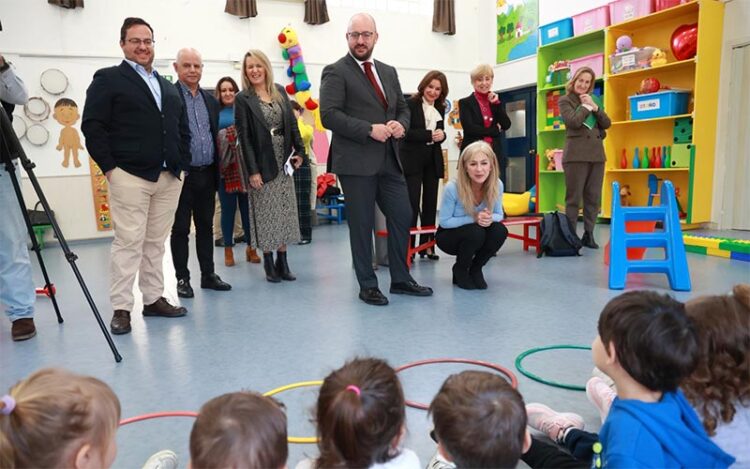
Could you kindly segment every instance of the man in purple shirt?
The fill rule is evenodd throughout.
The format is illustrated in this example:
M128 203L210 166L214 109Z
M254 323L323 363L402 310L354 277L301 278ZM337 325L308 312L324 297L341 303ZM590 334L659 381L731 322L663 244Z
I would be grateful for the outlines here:
M190 273L188 267L188 254L190 225L191 217L195 226L195 244L201 272L201 288L223 291L231 290L231 286L221 280L214 270L213 251L213 218L218 178L218 171L216 157L216 139L220 107L216 98L199 87L203 67L201 55L196 49L184 48L178 52L174 67L179 79L175 85L185 106L191 135L190 151L191 160L181 193L170 238L172 256L177 278L177 294L183 298L192 298L194 293L190 283Z

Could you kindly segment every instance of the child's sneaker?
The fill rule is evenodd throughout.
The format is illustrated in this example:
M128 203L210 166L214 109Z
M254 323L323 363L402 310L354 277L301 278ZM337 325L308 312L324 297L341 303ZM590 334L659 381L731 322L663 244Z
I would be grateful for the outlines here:
M617 395L607 383L599 377L595 376L595 377L590 378L586 385L586 395L590 402L598 409L602 423L605 421L613 401Z
M150 456L149 458L143 466L142 469L176 469L178 466L178 457L175 452L168 450L162 450Z
M531 403L526 406L529 426L549 436L549 438L558 443L562 443L563 438L567 430L574 428L584 430L584 421L582 417L573 413L558 413L547 406L539 403Z
M616 387L612 378L595 366L592 371L591 376L594 377L598 377L602 379L605 384L609 387L616 393L617 391Z

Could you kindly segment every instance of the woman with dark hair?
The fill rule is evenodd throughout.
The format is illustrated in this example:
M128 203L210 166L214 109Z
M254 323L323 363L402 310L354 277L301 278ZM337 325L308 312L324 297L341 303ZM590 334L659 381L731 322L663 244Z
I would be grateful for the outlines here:
M444 164L440 145L446 138L444 129L445 99L448 93L447 79L442 72L433 70L427 73L419 83L417 92L407 101L411 114L410 124L401 143L400 156L405 176L413 213L411 227L417 226L418 215L422 226L430 226L435 225L437 206L438 183L444 173ZM421 251L420 257L426 256L432 260L440 259L433 247L429 252ZM435 236L431 234L421 234L420 244L430 242ZM413 248L416 239L412 235L410 242Z
M482 140L489 144L496 156L500 173L500 179L505 183L505 169L507 165L506 159L502 152L501 137L503 132L510 128L511 122L496 93L492 91L494 72L491 66L487 64L481 64L474 68L470 75L474 91L470 96L459 100L459 115L464 134L460 147L461 152L472 143L476 141Z
M225 266L231 266L235 265L233 253L233 229L236 211L239 206L245 242L247 243L246 258L248 262L259 263L260 259L255 250L250 245L249 213L248 204L249 175L244 160L236 143L237 139L237 134L234 122L234 101L239 89L235 81L230 77L223 77L218 82L215 89L215 95L222 107L219 116L218 151L219 157L220 179L218 187L218 192L221 209L221 229L225 248Z
M239 144L249 172L250 196L250 229L252 246L263 251L264 268L267 281L277 283L283 280L292 281L297 278L290 271L287 260L287 243L300 241L300 232L297 212L294 182L284 169L287 162L295 169L299 168L307 159L301 136L283 87L274 83L271 65L266 55L258 50L250 50L244 55L242 76L243 90L236 98L235 113ZM277 257L274 263L273 250L277 250Z
M611 124L610 119L601 107L597 97L592 94L595 82L595 73L590 67L581 67L573 76L566 86L567 94L559 99L558 103L560 112L566 128L566 139L563 154L563 164L566 186L566 215L575 231L581 199L583 199L584 233L582 239L583 246L594 249L598 248L593 233L601 202L601 193L606 158L602 141L606 136L606 130Z

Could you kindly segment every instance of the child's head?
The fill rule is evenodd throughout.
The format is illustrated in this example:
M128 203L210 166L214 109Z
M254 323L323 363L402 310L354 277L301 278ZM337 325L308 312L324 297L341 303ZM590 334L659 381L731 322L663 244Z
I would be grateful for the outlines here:
M477 468L516 467L522 453L527 450L530 443L530 437L526 429L527 415L522 396L503 378L495 374L479 371L465 371L448 378L430 405L430 412L433 417L436 436L443 456L455 463L458 468Z
M80 117L76 102L68 98L61 98L55 103L53 117L55 119L62 125L73 125Z
M675 391L683 379L694 370L698 353L697 339L693 326L685 313L685 305L669 296L650 291L631 291L614 298L604 308L599 318L598 327L599 335L592 346L592 353L596 366L614 378L613 371L622 370L638 383L651 391L664 392Z
M287 431L287 421L286 416L280 404L272 398L263 396L257 393L244 391L225 394L210 400L203 405L193 426L190 437L191 468L223 467L270 468L276 469L285 467L288 454Z
M396 373L385 361L374 358L356 358L326 377L319 393L316 416L320 455L316 462L316 467L368 467L375 463L383 463L398 455L398 444L404 431L405 413L405 401L403 391Z
M700 412L704 426L709 435L713 435L718 424L731 422L735 414L735 404L750 405L750 332L750 284L741 284L735 286L731 295L699 297L686 303L686 313L693 323L698 335L699 356L698 364L692 374L680 385L688 398Z
M96 378L78 375L61 369L43 369L14 385L0 403L0 468L41 467L108 468L113 463L116 453L115 436L120 417L120 402L110 387Z

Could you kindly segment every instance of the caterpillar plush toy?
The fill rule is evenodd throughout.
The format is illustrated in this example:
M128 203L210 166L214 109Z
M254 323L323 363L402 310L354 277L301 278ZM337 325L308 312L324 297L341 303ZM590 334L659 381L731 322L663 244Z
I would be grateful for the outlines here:
M310 91L311 85L307 75L304 60L296 31L289 26L285 26L278 35L278 40L282 48L282 55L284 59L289 61L289 66L287 69L287 75L293 80L285 88L287 93L294 96L296 101L302 106L312 112L315 118L315 125L318 130L325 130L320 119L318 102L312 98Z

